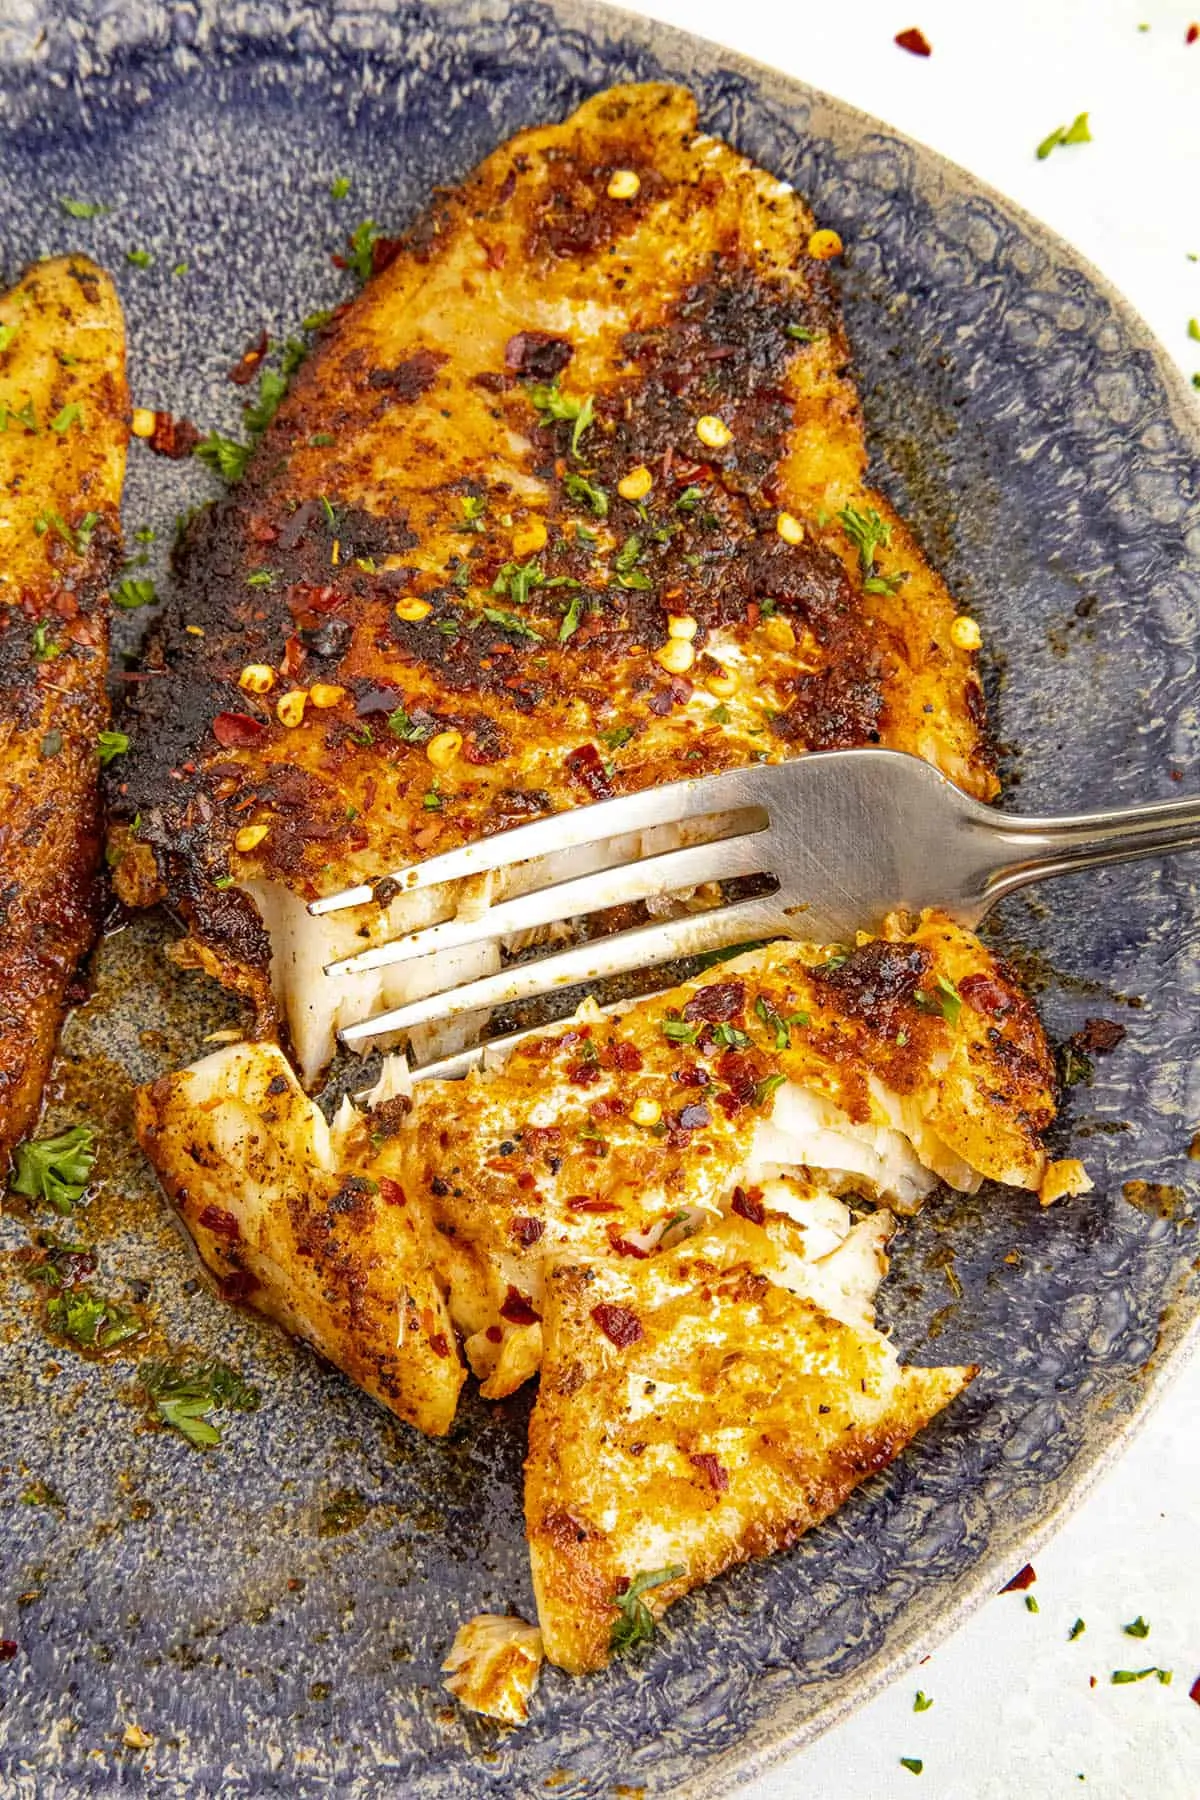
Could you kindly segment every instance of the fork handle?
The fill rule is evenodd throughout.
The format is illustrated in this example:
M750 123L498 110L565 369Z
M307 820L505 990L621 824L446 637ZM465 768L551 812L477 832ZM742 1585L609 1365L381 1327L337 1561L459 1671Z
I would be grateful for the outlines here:
M999 855L983 891L988 906L1020 887L1058 875L1179 851L1200 849L1200 796L1193 795L1170 801L1097 813L1038 818L990 814L990 829Z

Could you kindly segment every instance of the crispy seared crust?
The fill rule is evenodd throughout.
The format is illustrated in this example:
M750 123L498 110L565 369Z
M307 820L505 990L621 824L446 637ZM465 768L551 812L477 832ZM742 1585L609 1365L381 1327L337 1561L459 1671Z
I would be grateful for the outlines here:
M113 801L158 857L159 879L217 958L268 1011L268 941L250 901L213 880L271 878L310 898L555 808L769 755L878 741L924 754L976 795L994 793L974 659L951 642L952 600L884 499L866 488L862 423L825 264L807 254L813 218L794 192L696 129L695 103L684 90L648 84L597 95L563 124L523 132L434 205L363 294L330 324L235 491L195 524L181 554L179 589L147 648L148 665L172 675L138 684L131 726L136 742ZM848 505L877 508L893 534L874 562L874 592L837 514ZM533 387L554 377L577 403L592 395L596 414L572 454L572 422L540 422ZM274 716L279 694L316 683L344 687L345 699L288 730ZM654 660L677 614L695 617L697 661L685 679ZM438 779L440 810L423 805L435 781L423 742L447 729L462 733L462 751ZM504 564L535 562L545 580L524 599L492 591ZM709 653L738 662L739 688L718 707L702 683L718 670ZM274 692L257 701L236 685L250 661L278 671ZM640 465L654 478L644 501L621 499L617 482ZM705 448L695 426L707 414L732 427L727 448ZM238 855L230 839L250 821L271 827L253 853ZM604 519L567 482L580 473L607 496ZM607 197L616 168L639 174L636 198ZM405 622L393 609L401 595L428 600L428 616ZM248 722L220 730L252 741L220 746L212 722L223 713ZM781 510L803 522L799 546L776 531ZM636 564L616 559L632 534L642 541ZM518 618L537 641L482 609Z
M366 1174L361 1130L333 1148L323 1117L302 1092L283 1054L273 1045L241 1045L139 1091L135 1108L138 1138L227 1297L253 1305L313 1344L377 1400L430 1436L448 1431L465 1374L442 1297L431 1273L423 1228L398 1188ZM220 1060L220 1100L214 1104L210 1070Z
M108 588L120 558L119 509L127 431L123 320L110 278L84 258L71 256L35 265L0 301L0 328L16 327L0 359L0 498L0 1167L36 1118L70 979L97 926L95 872L100 841L97 735L107 723ZM89 540L82 555L67 541L57 523Z
M620 1594L635 1576L678 1568L679 1576L647 1592L644 1603L655 1617L685 1593L740 1562L788 1547L841 1504L855 1486L889 1462L973 1376L973 1368L903 1369L881 1335L841 1324L761 1273L760 1246L769 1262L765 1231L733 1218L634 1269L612 1263L560 1264L547 1277L544 1365L526 1465L526 1520L539 1618L547 1658L574 1675L606 1664Z

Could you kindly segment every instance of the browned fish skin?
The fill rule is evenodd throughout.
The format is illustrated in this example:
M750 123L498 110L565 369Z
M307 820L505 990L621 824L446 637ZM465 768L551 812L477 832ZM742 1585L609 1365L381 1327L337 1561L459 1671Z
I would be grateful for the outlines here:
M116 816L141 816L141 840L117 873L123 892L169 891L213 965L252 995L269 1027L268 937L253 901L230 882L271 879L309 898L550 810L753 759L876 741L927 755L973 793L994 793L974 658L952 644L953 602L886 501L866 487L862 426L826 265L807 252L813 217L794 192L696 129L695 103L684 90L648 84L596 96L563 124L527 131L496 152L458 190L440 196L385 268L327 328L235 491L196 523L181 553L179 593L151 639L147 660L175 677L140 684L130 722L136 750L121 769ZM846 507L875 508L891 535L868 571L838 516ZM576 408L592 397L593 422L546 421L535 404L537 384L556 380ZM694 663L681 673L660 664L671 616L695 622ZM257 697L238 686L246 664L273 670L272 690ZM281 695L306 694L303 723L290 729L275 714ZM728 425L728 445L708 447L696 427L708 416ZM620 497L619 483L643 469L651 484L641 499ZM632 199L609 196L616 170L638 176ZM235 850L234 835L253 824L267 827L253 848ZM534 569L526 596L513 589L510 564ZM426 747L437 736L450 759L432 767Z
M108 589L120 561L119 508L127 427L123 324L116 294L107 276L84 258L66 257L34 266L0 301L0 327L15 327L0 357L0 408L8 413L0 442L0 1167L34 1122L53 1053L67 986L97 926L95 869L101 840L97 736L107 724Z

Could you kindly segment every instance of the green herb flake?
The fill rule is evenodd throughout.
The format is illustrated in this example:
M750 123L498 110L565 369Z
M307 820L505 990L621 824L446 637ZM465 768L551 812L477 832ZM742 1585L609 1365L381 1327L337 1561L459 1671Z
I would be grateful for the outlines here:
M511 612L496 608L484 607L481 614L489 623L513 633L526 640L542 641L540 634Z
M928 1696L922 1691L918 1690L914 1698L913 1709L914 1713L922 1713L930 1709L934 1703L932 1698Z
M1035 1596L1027 1593L1024 1597L1025 1606L1028 1611L1035 1614L1040 1611L1039 1605Z
M126 251L126 260L130 265L144 270L151 267L154 259L151 253L143 249L131 249Z
M177 278L187 275L189 271L189 265L187 261L181 261L172 266L171 272L172 276Z
M784 1084L788 1077L782 1072L776 1072L761 1079L755 1084L752 1102L755 1109L760 1110L764 1109L772 1099L778 1088Z
M43 621L39 621L34 627L31 638L31 653L34 661L40 663L53 660L62 655L62 647L49 635L50 627Z
M124 732L113 730L104 730L99 733L96 742L101 767L106 767L117 757L126 753L129 749L130 739Z
M35 408L31 398L21 409L13 409L0 405L0 431L7 432L10 421L14 421L36 435L39 429Z
M558 634L558 643L565 643L574 635L582 619L586 604L585 594L581 591L573 595L562 620Z
M15 324L0 325L0 354L4 353L10 347L18 332L19 327Z
M1037 147L1036 155L1038 160L1045 160L1055 148L1068 145L1075 145L1092 141L1089 125L1089 116L1086 111L1078 115L1069 127L1059 126L1044 139Z
M530 402L542 416L541 421L544 425L555 422L573 422L570 444L571 454L578 459L582 437L594 421L594 397L589 395L582 399L562 394L557 379L551 383L535 383L528 388Z
M722 1022L711 1026L711 1036L714 1042L724 1048L743 1050L750 1047L752 1040L746 1032L728 1023Z
M624 1654L653 1639L656 1626L654 1616L642 1598L645 1593L683 1577L687 1570L681 1565L675 1565L658 1571L640 1573L632 1578L623 1592L613 1598L612 1605L619 1615L613 1625L610 1640L610 1650L615 1655Z
M1074 1641L1082 1635L1086 1629L1085 1621L1081 1618L1077 1618L1070 1629L1068 1636L1068 1641Z
M1200 341L1200 320L1194 317L1189 319L1187 329L1188 338L1194 341ZM5 347L2 341L0 343L0 350Z
M635 735L634 727L626 725L611 728L599 734L601 741L608 749L616 750L625 746Z
M63 212L74 219L89 220L111 213L111 208L102 204L77 200L65 197L59 197L58 203Z
M436 786L425 792L422 801L423 810L434 812L441 811L444 805L444 797L438 790Z
M146 1324L138 1312L87 1287L75 1287L49 1298L46 1304L47 1319L56 1332L81 1348L107 1352L120 1344L146 1335Z
M475 532L483 532L485 528L484 521L487 505L486 496L467 494L460 497L460 502L463 518L463 528Z
M693 511L705 497L705 491L701 486L687 486L674 502L674 509L686 513Z
M221 1433L212 1421L212 1413L224 1409L254 1411L260 1403L260 1391L244 1381L236 1371L223 1362L202 1362L189 1371L176 1362L152 1361L141 1364L139 1378L160 1419L183 1435L197 1448L210 1448L220 1443Z
M91 1125L81 1124L47 1137L27 1140L16 1147L14 1158L14 1172L10 1184L13 1192L28 1198L46 1200L59 1214L68 1215L86 1191L96 1159L95 1133Z
M268 369L261 372L258 397L242 410L247 430L255 437L260 436L269 426L287 390L288 383L287 374Z
M431 724L413 720L403 706L399 706L387 717L387 726L392 735L404 742L415 744L420 744L433 735Z
M354 275L360 286L366 285L374 270L374 245L381 234L374 220L367 217L358 225L348 239L349 251L343 260L346 266Z
M755 1013L766 1028L772 1032L774 1040L774 1047L780 1051L787 1049L790 1043L791 1023L796 1022L807 1025L809 1021L807 1014L793 1014L790 1019L785 1019L761 993L755 1001Z
M1141 1639L1148 1637L1150 1630L1149 1624L1140 1613L1135 1620L1123 1626L1124 1633L1132 1638Z
M858 551L861 571L864 576L872 576L877 548L889 546L891 537L891 527L874 508L859 509L851 505L839 511L837 516L848 539Z
M921 1775L924 1766L923 1759L907 1757L901 1757L899 1760L902 1766L915 1775Z
M1170 1685L1173 1678L1173 1671L1151 1666L1137 1671L1127 1669L1115 1670L1111 1672L1111 1685L1123 1685L1140 1682L1154 1676L1161 1685Z
M242 479L252 448L213 430L195 446L194 455L229 485Z
M792 340L803 343L813 342L819 334L811 329L798 324L788 324L786 328L786 335Z
M570 499L588 506L595 517L602 519L608 517L609 505L609 497L606 490L577 473L569 472L564 476L563 485L564 491Z
M540 566L534 559L523 565L511 561L502 565L495 578L491 591L500 596L509 598L515 606L527 604L531 590L546 585L546 578Z
M271 588L274 578L273 570L263 569L250 574L246 579L246 585L255 588Z
M337 176L329 183L329 191L331 198L337 201L343 200L350 193L351 181L349 177Z
M307 441L309 447L330 447L336 442L333 435L329 433L315 433Z
M319 330L329 323L332 317L332 311L328 309L318 309L305 316L301 322L302 329L311 333Z
M664 1035L671 1042L690 1046L697 1042L703 1029L702 1025L687 1023L679 1014L665 1017L661 1022L661 1028Z
M65 435L75 423L82 427L82 408L78 402L71 402L63 407L50 422L50 429L60 436Z
M112 602L121 610L135 610L157 602L158 597L155 583L150 578L126 576L111 593Z

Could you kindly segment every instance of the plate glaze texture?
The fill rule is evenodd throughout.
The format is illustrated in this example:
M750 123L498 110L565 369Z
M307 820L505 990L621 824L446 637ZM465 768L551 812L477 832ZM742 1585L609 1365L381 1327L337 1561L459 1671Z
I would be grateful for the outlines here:
M193 1056L232 1003L163 959L170 923L140 919L100 946L92 995L67 1028L51 1114L102 1126L99 1191L71 1233L97 1246L106 1291L147 1295L164 1346L226 1357L263 1390L258 1412L229 1415L221 1448L205 1455L149 1423L133 1396L134 1359L89 1365L46 1338L19 1253L50 1220L11 1209L0 1224L0 1635L19 1647L0 1667L0 1792L17 1800L138 1792L200 1800L266 1795L447 1800L715 1795L826 1726L914 1658L1006 1577L1125 1437L1197 1316L1196 1169L1186 1154L1200 1111L1193 1061L1200 982L1195 861L1185 858L1111 871L1010 902L992 929L1034 985L1056 1038L1100 1014L1126 1026L1125 1042L1067 1095L1053 1150L1085 1157L1097 1191L1043 1213L1032 1196L985 1189L974 1201L933 1201L900 1240L880 1309L908 1360L981 1363L975 1385L895 1464L789 1554L737 1572L676 1608L649 1651L585 1682L546 1672L528 1729L509 1733L449 1706L437 1669L463 1615L530 1605L519 1482L526 1408L468 1401L448 1443L427 1442L390 1419L304 1348L220 1301L200 1276L138 1156L129 1128L131 1085ZM360 217L401 229L428 196L520 126L562 116L594 89L631 78L670 77L694 87L705 125L801 189L848 244L842 283L877 475L986 637L992 712L1005 757L1006 803L1044 811L1165 797L1195 785L1200 605L1197 414L1180 381L1132 314L1072 252L956 169L835 102L674 30L587 5L254 4L10 0L0 13L0 272L11 278L31 256L80 246L117 271L127 309L135 399L235 430L241 396L225 371L264 326L276 337L349 290L329 257ZM203 468L155 460L133 445L126 520L169 537L175 515L212 490ZM111 207L91 222L66 216L62 195Z

